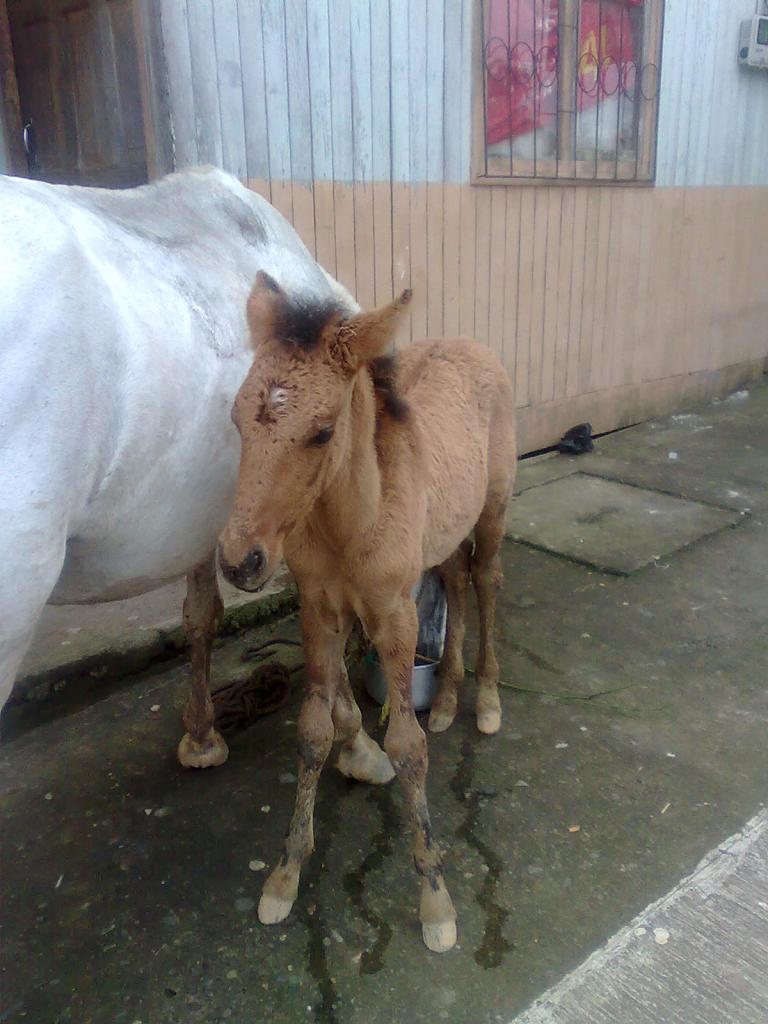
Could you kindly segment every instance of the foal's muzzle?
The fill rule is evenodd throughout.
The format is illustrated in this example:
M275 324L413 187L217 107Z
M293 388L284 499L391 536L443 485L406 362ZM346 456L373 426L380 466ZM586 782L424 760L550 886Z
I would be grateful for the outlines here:
M265 575L268 559L266 551L260 546L255 546L238 565L233 565L226 560L220 548L219 559L222 571L226 579L239 589L246 591L257 591L266 582Z

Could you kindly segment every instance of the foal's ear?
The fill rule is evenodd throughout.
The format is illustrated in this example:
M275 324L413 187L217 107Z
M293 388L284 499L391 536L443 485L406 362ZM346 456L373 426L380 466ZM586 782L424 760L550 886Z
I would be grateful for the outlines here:
M385 353L392 342L400 319L411 299L412 293L410 289L402 292L400 296L388 305L377 310L356 315L340 323L336 330L336 340L346 352L347 356L353 365L358 366L372 361Z
M267 272L259 271L256 276L247 304L247 320L250 331L252 343L254 347L269 337L280 313L285 307L288 301L286 293L274 279Z

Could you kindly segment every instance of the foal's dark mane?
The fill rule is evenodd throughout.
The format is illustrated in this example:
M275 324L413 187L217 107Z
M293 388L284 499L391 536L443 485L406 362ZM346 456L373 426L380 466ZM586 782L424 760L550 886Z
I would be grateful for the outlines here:
M285 343L310 352L318 343L322 333L332 320L344 318L345 312L334 300L321 300L286 297L275 313L272 326L276 337Z
M399 422L406 420L410 412L410 406L400 392L398 384L398 361L396 355L392 354L379 357L371 362L369 369L376 394L380 398L384 410L393 419Z
M294 346L307 352L315 348L323 332L333 320L344 320L346 315L345 310L334 300L315 300L284 296L275 313L272 328L275 336L286 345ZM395 421L402 422L409 416L410 408L400 392L398 384L398 360L394 354L379 357L371 362L368 367L374 389L384 411ZM278 286L268 278L266 286L274 285L274 290L278 291Z

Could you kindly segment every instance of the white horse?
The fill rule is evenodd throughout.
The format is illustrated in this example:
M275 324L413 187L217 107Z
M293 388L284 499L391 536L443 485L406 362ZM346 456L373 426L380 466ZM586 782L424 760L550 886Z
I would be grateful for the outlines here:
M62 186L0 176L0 707L5 701L45 603L93 603L135 596L185 575L189 586L183 612L191 646L192 680L178 755L183 765L200 767L223 763L228 747L215 731L208 685L211 646L222 608L216 580L215 548L230 510L238 469L239 437L229 418L233 399L253 360L245 319L246 300L258 269L273 275L288 292L311 301L333 297L354 313L358 305L312 258L293 229L271 205L221 170L201 169L176 174L145 187L124 191Z

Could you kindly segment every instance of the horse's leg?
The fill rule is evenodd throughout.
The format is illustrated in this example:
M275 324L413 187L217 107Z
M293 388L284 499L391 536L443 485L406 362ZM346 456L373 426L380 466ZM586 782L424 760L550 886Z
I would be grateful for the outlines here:
M220 595L216 573L216 556L214 552L187 575L187 593L183 608L183 623L189 641L192 680L189 695L183 713L183 723L187 730L178 747L178 759L184 767L204 768L223 764L228 758L228 745L214 727L214 711L209 689L212 644L223 618L223 603Z
M41 613L53 590L62 570L66 548L66 537L63 524L51 524L35 519L29 509L7 511L3 509L0 515L0 550L3 560L3 567L0 576L0 708L4 705L12 691L17 672L27 651ZM27 528L19 527L23 522Z
M506 497L489 496L475 529L475 546L471 562L471 573L478 600L480 635L477 668L478 692L476 702L477 727L483 734L494 734L499 730L501 723L501 706L498 693L499 667L494 648L494 626L497 592L502 582L503 577L499 553L504 534Z
M11 693L16 675L32 638L34 630L29 630L19 635L8 637L3 636L0 640L0 708L5 704Z
M299 763L296 801L283 855L265 883L258 909L259 920L265 925L278 923L287 917L297 896L301 866L314 849L313 814L318 781L334 740L333 708L343 660L344 647L351 623L346 616L337 614L327 605L305 600L302 593L301 620L305 662L305 679L306 693L298 721L299 744Z
M381 748L363 729L360 711L352 693L346 667L342 661L339 683L332 713L336 739L341 740L342 744L337 761L337 768L343 775L372 784L386 784L394 778L395 772L386 754Z
M11 694L16 676L33 637L36 624L46 601L41 596L28 604L23 602L21 608L15 607L13 612L26 611L16 628L11 628L10 623L11 617L5 614L4 602L0 602L0 620L2 624L0 636L0 709L4 706Z
M471 540L463 542L453 555L440 566L440 572L445 586L448 612L444 650L439 669L440 686L429 715L429 729L433 732L443 732L453 723L457 708L457 690L464 678L463 646L465 633L466 600L470 576Z
M371 625L376 627L367 630L376 644L388 686L390 714L384 745L405 792L414 831L414 863L421 880L420 917L424 942L431 951L440 952L450 949L456 942L456 917L454 908L444 880L440 852L432 833L426 797L426 780L428 765L426 737L415 716L411 695L411 681L417 634L417 615L415 603L405 596L401 603L391 612Z

